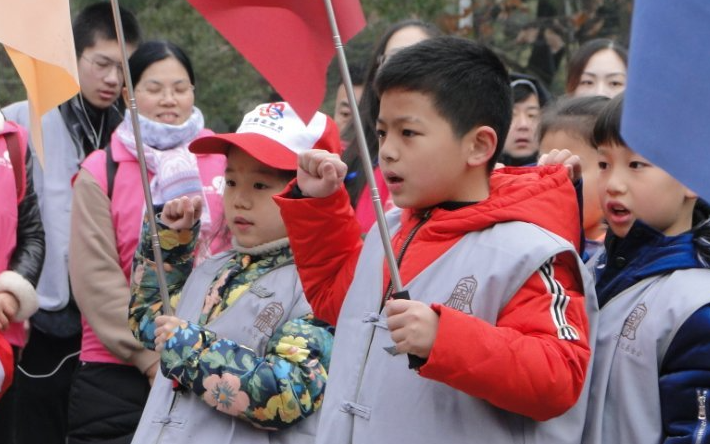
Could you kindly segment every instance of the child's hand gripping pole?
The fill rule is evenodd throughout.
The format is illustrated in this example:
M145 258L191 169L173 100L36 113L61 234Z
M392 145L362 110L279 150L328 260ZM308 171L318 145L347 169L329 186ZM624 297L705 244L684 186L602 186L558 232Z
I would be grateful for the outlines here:
M418 369L426 363L426 359L411 353L407 354L409 363L408 366L411 369ZM405 300L410 301L409 294L407 290L404 290L392 293L390 300ZM399 354L396 346L383 347L387 352L394 356ZM389 315L388 317L388 324L391 331L398 329L396 328L393 329L389 321ZM395 322L395 327L399 326Z

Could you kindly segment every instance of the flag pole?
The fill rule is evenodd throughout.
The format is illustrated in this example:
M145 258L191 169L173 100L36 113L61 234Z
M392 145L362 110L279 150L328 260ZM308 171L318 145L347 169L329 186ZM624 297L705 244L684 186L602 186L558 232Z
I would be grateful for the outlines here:
M118 0L111 0L114 21L122 59L123 76L128 93L128 108L130 112L136 145L146 206L148 220L150 231L150 238L153 251L160 296L163 305L162 312L167 315L173 314L169 296L163 263L161 247L160 246L148 175L139 123L136 101L130 71L126 46Z
M372 164L368 150L362 123L359 112L344 50L331 0L324 0L325 5L333 36L340 72L350 106L353 111L353 121L358 148L364 171L371 194L379 230L393 286L394 292L398 293L402 291L402 284L395 256L390 241L390 237L385 218L382 203L376 183Z

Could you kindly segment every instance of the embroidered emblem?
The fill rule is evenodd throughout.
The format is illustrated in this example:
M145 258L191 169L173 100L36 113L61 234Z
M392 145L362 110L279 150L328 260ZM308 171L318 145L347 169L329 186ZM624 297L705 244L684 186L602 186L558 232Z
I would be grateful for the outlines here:
M461 278L451 295L444 305L467 314L472 314L472 300L477 287L477 280L472 276Z
M256 328L266 335L270 337L273 335L275 327L284 315L284 310L281 303L272 302L267 305L257 317L254 323L254 327Z
M254 284L249 289L250 292L254 294L260 298L267 298L272 297L275 293L264 287Z
M647 312L646 306L642 303L634 308L634 309L625 321L621 334L624 337L630 340L636 340L636 331Z

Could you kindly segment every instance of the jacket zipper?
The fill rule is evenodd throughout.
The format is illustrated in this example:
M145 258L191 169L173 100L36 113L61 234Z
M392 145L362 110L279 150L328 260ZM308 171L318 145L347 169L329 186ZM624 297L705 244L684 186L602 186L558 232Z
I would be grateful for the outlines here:
M694 435L694 443L699 444L703 442L706 431L707 425L706 409L707 395L708 389L697 389L696 392L697 396L698 408L698 425L696 431Z
M409 233L401 247L396 261L398 270L400 267L406 250L416 234L419 230L431 217L432 210L428 210L423 216L422 218ZM383 299L381 309L384 305L384 302L390 297L394 289L392 281L390 280L386 291Z

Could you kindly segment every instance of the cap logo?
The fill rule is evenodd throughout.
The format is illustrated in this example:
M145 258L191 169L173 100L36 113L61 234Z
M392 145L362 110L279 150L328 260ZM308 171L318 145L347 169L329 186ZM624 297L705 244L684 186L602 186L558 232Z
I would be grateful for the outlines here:
M263 106L259 108L259 115L264 117L268 117L274 120L276 120L284 118L284 111L285 107L284 103L270 103L270 104Z

